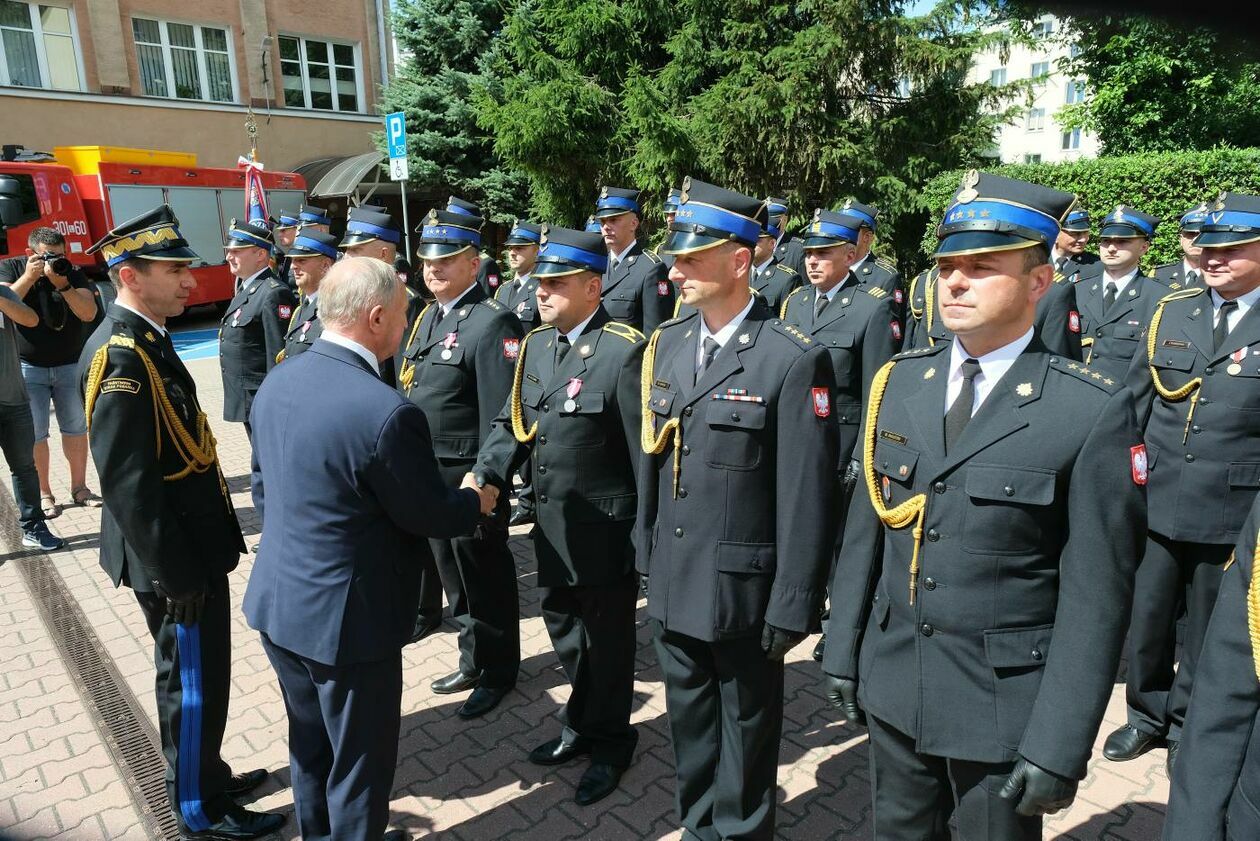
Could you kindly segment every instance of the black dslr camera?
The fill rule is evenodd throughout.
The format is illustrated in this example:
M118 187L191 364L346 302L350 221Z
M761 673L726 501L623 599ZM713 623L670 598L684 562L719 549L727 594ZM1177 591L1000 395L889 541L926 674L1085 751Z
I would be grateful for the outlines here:
M73 264L64 255L52 254L37 254L33 257L46 263L51 260L51 266L53 272L64 277L69 275L73 268Z

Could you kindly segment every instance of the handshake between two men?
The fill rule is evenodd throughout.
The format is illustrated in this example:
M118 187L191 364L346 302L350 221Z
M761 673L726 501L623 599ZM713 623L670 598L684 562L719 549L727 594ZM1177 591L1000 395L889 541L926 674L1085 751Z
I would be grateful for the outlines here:
M481 515L488 516L494 513L499 495L499 489L494 485L485 481L483 477L470 472L465 474L460 485L460 489L470 489L477 493L480 503Z

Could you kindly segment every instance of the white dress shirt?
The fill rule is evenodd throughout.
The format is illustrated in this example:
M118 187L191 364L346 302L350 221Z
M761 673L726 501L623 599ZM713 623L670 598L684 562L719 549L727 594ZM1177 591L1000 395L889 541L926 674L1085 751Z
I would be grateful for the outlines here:
M267 271L270 267L265 265L263 268L248 277L244 279L237 279L235 290L237 294L245 287L251 283L263 273Z
M135 314L143 319L157 331L159 335L165 335L167 331L164 327L159 325L147 316L135 309L120 301L114 300L119 307Z
M1231 332L1260 299L1260 287L1234 299L1238 306L1227 317L1228 328ZM1225 300L1214 289L1210 293L1213 309L1213 326L1215 327L1218 321L1221 307Z
M455 308L463 298L467 296L477 284L475 281L471 285L447 304L443 304L439 303L440 314L440 318L444 318L449 314L451 310Z
M1029 345L1033 337L1033 329L1031 328L1017 340L980 357L972 357L967 353L958 337L954 338L951 349L950 365L944 413L948 412L949 408L961 393L963 382L961 368L964 361L969 358L975 358L980 365L981 371L974 379L974 400L972 411L973 416L1000 380Z
M572 346L576 345L577 341L583 333L590 322L598 311L597 309L571 331L565 335L567 342Z
M704 340L712 337L719 347L719 353L733 337L752 308L757 298L750 296L748 303L737 315L715 333L710 331L703 317L700 318L700 329L696 357L696 369L698 372L704 358Z
M1105 268L1101 279L1105 293L1107 283L1114 283L1117 288L1117 300L1137 275L1139 269L1135 266L1131 271L1120 277L1113 277Z
M366 347L356 341L325 327L322 338L334 344L351 350L366 361L375 373L379 376L380 372L379 363L375 355Z
M630 250L632 250L637 243L637 240L633 240L621 253L614 255L610 253L610 267L614 264L619 265L625 261Z

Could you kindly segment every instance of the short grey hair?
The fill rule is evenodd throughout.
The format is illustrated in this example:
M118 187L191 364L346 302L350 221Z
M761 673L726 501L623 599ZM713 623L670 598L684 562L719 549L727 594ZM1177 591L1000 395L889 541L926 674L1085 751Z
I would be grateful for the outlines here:
M343 257L335 263L321 282L317 302L318 317L326 327L351 326L377 306L388 308L394 303L400 282L393 267L378 259L369 257Z

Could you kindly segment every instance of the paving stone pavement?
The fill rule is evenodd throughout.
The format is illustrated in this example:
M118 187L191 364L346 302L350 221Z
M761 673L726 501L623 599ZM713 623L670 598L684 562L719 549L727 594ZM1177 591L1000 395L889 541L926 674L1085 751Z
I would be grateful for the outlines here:
M531 545L522 528L512 537L520 588L523 663L517 691L485 719L463 724L453 713L462 699L431 695L427 684L456 667L455 632L448 621L440 633L405 649L402 733L391 809L393 824L422 837L473 841L508 836L525 841L679 839L673 808L673 776L661 678L640 611L634 721L641 735L636 760L618 792L593 807L580 808L571 800L583 764L547 770L527 763L527 751L559 731L554 716L568 691L540 617ZM0 591L0 839L146 839L147 834L76 687L11 560L23 554L1 544ZM824 704L810 639L788 656L777 835L785 839L870 839L870 802L864 733L841 725ZM278 686L255 633L248 629L239 608L254 556L246 555L232 577L234 651L232 700L223 757L237 770L266 766L273 774L252 802L253 808L291 813L285 715ZM112 589L97 564L98 511L70 506L51 526L71 543L68 549L43 556L24 554L55 567L114 661L127 686L155 723L151 644L131 591ZM1072 809L1047 822L1046 839L1152 841L1159 836L1168 789L1161 749L1128 764L1109 763L1097 753ZM260 526L249 496L249 447L241 425L221 422L222 394L217 359L189 362L219 442L219 452L248 543L256 543ZM1102 736L1124 721L1123 683L1116 683ZM68 479L54 439L54 489L60 499L69 499ZM296 827L291 820L276 838L296 839ZM0 483L8 487L7 467L0 461Z

